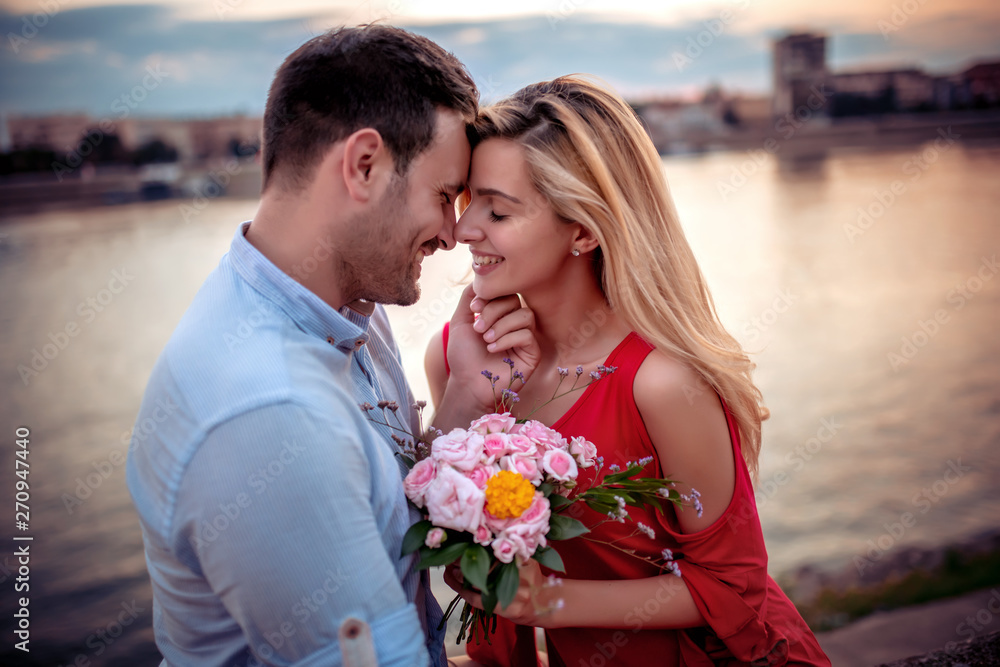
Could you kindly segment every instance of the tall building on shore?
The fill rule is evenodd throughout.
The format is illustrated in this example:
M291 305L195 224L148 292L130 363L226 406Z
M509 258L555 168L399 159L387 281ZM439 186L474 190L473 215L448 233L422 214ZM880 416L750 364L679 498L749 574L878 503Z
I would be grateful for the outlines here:
M828 80L829 74L826 64L826 36L817 34L804 33L789 35L775 42L773 52L773 100L772 111L775 116L783 116L808 103L809 96L814 94L814 89L819 88Z

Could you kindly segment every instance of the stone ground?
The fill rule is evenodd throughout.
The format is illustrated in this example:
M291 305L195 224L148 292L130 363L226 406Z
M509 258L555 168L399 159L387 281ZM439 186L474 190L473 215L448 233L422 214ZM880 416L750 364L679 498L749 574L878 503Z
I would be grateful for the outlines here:
M816 635L835 667L866 667L889 665L896 667L952 665L956 667L1000 666L1000 586L953 598L871 615L839 629Z

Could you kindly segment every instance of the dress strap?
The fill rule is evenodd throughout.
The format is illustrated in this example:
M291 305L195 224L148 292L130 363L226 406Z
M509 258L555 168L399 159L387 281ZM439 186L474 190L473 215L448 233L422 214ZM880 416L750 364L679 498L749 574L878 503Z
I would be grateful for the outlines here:
M442 331L442 335L444 354L444 365L446 374L450 376L450 367L448 363L447 357L447 353L449 336L449 328L450 322L445 322Z

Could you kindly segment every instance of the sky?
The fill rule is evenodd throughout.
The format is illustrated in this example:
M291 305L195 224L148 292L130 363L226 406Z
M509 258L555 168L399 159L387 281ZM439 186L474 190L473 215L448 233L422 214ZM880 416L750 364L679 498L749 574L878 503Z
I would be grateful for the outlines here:
M145 4L100 0L0 0L0 34L5 42L0 61L0 113L12 115L81 112L98 117L120 117L123 101L136 116L202 117L235 113L261 115L269 83L280 62L302 42L333 26L382 20L424 34L454 53L468 66L488 102L532 82L574 72L594 73L632 100L666 95L694 99L709 83L749 95L770 93L771 42L790 31L820 31L828 35L828 61L834 70L915 66L936 74L959 70L978 60L1000 60L1000 4L992 0L839 0L835 4L777 0L660 0L656 2L585 0L509 0L477 6L467 1L347 0L174 0Z

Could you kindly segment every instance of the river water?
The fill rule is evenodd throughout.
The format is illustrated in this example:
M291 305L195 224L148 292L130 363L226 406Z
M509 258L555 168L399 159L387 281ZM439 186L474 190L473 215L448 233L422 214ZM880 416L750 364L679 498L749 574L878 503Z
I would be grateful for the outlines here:
M885 152L842 152L806 160L753 159L742 153L667 158L663 162L683 224L712 289L721 318L756 357L757 378L773 416L766 424L757 499L774 575L808 563L836 569L910 545L942 545L1000 525L1000 290L996 256L1000 248L1000 147L955 145L942 151L929 145ZM255 201L219 199L186 220L178 201L33 215L0 223L0 379L5 397L0 406L2 538L0 588L4 664L69 664L146 665L158 661L151 630L151 597L138 524L124 483L126 442L152 365L195 292L226 250L238 223L254 216ZM416 395L428 397L421 359L428 336L449 316L470 257L461 249L425 261L422 299L415 307L390 309ZM31 654L12 651L16 547L30 543ZM30 529L14 530L15 428L30 428ZM34 540L14 543L13 532Z

